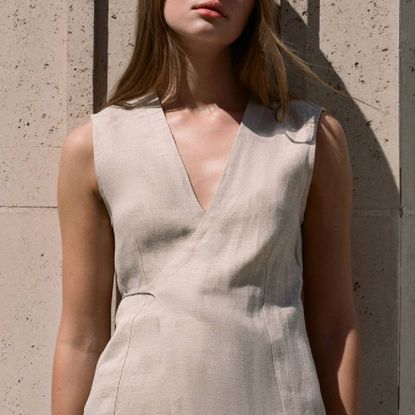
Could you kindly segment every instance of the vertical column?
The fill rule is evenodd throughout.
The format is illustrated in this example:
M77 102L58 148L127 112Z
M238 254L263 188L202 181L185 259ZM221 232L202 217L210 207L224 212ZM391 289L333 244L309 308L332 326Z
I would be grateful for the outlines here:
M93 108L94 112L97 112L105 99L107 94L108 82L108 38L109 34L108 27L108 6L109 8L108 0L94 0L94 16L93 67Z
M415 409L415 310L415 281L414 277L415 263L415 132L415 28L414 24L415 8L415 2L401 0L400 5L400 97L399 101L400 105L401 179L401 245L400 290L400 359L399 366L400 400L399 415L415 415Z

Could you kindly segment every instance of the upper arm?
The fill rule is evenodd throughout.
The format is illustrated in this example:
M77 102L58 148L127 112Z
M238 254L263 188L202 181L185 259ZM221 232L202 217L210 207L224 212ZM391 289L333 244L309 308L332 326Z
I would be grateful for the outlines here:
M74 129L66 136L61 149L58 179L57 196L62 248L62 313L59 340L73 343L79 346L91 345L95 347L100 343L104 343L110 338L111 320L111 303L114 269L114 242L112 228L109 216L98 190L94 164L91 121Z
M330 330L339 325L349 324L355 320L353 301L351 258L352 179L352 173L347 141L344 131L340 123L332 116L324 111L321 116L317 131L313 174L309 191L303 226L304 286L304 306L307 322L311 330Z

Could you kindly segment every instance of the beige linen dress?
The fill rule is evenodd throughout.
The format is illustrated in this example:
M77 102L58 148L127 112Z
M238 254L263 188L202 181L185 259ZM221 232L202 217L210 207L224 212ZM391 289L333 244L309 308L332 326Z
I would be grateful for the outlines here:
M84 409L86 415L325 415L320 386L307 335L301 297L303 268L301 229L313 168L318 120L324 108L308 100L291 100L288 117L283 124L277 121L273 110L264 106L251 94L224 171L210 207L205 212L198 201L156 93L132 110L111 106L91 115L93 130L94 158L99 189L110 215L115 237L115 262L117 282L122 298L116 313L116 330L98 360L90 393Z

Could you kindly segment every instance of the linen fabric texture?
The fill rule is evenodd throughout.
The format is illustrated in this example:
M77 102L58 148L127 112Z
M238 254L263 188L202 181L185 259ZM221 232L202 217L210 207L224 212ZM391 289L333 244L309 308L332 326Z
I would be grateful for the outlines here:
M313 170L318 121L324 108L308 100L290 101L288 117L283 123L278 122L272 109L265 106L251 93L223 175L207 212L199 204L156 93L132 110L111 106L91 115L95 169L99 190L110 216L115 238L115 262L116 282L122 297L115 314L115 331L98 359L91 389L84 410L85 415L326 415L316 369L307 335L301 294L303 283L302 237L301 229Z

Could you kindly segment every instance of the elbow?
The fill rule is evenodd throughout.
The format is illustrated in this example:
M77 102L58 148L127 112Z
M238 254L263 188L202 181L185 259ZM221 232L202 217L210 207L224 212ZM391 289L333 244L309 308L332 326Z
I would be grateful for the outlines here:
M357 318L352 316L352 317L345 319L346 318L333 319L330 323L319 325L318 328L312 330L306 329L309 333L310 342L315 345L327 346L332 347L336 345L340 346L347 343L348 339L352 338L359 342L360 336L360 330Z
M66 336L60 335L57 340L58 346L60 346L71 349L88 354L99 354L102 352L109 340L108 336L95 336L76 335Z

